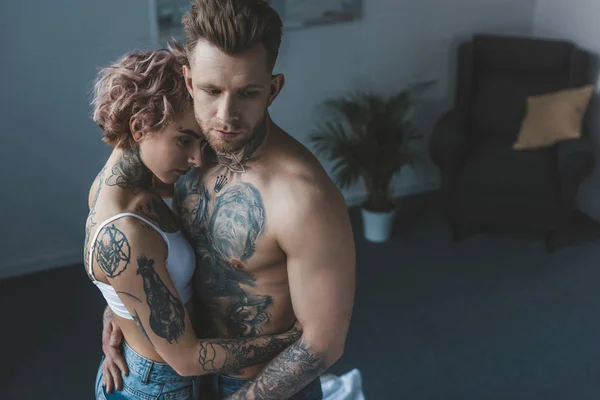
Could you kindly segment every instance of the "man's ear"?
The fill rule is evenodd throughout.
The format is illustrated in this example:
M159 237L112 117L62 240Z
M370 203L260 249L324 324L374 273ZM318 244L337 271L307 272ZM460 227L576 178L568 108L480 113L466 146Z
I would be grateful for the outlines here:
M193 85L191 75L191 70L189 66L188 65L184 65L183 67L183 71L185 83L189 94L193 97Z
M130 119L129 124L131 134L133 138L136 143L140 143L142 140L144 135L139 126L138 122L135 117L132 116Z
M281 91L283 87L285 84L285 76L282 74L276 74L278 75L273 75L271 81L269 97L267 106L268 105L269 107L274 101Z

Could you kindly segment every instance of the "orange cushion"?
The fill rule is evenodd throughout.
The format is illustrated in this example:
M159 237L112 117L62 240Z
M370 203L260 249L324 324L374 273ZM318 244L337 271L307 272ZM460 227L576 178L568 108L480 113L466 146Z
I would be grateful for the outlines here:
M542 148L551 146L560 141L580 138L583 117L594 91L594 85L588 85L581 88L563 90L538 96L530 96L527 100L527 111L516 141L513 145L513 149L518 150Z

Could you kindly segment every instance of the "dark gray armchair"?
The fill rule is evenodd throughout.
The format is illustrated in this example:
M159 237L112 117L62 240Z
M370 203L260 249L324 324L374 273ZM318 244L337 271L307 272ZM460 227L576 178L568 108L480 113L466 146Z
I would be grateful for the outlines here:
M553 250L556 233L567 227L574 214L576 193L579 185L594 167L594 157L584 129L583 139L564 141L550 148L517 151L512 149L525 114L527 97L567 88L579 87L589 83L589 55L570 42L505 36L477 35L470 41L458 45L456 90L454 108L443 115L437 123L430 141L431 160L440 168L444 203L456 240L481 229L535 231L546 233L548 251Z

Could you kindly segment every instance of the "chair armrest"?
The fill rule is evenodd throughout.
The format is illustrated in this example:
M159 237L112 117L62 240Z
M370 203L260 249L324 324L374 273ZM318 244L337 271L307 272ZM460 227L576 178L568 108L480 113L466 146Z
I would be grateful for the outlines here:
M591 173L595 166L595 159L590 141L585 137L581 137L583 138L563 141L557 143L557 152L558 172L561 185L561 195L563 199L569 203L574 200L578 187L587 175Z

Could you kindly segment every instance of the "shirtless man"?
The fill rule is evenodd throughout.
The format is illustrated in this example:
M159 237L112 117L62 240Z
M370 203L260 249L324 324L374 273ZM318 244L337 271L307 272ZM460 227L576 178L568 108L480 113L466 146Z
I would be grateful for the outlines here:
M179 216L183 229L196 252L197 261L194 282L198 311L196 332L203 337L229 338L250 337L286 331L297 318L303 329L302 337L268 363L243 369L233 376L214 375L220 398L243 399L322 399L319 375L342 356L352 310L355 285L355 252L352 231L344 199L321 165L307 149L273 122L268 111L284 85L284 76L273 72L280 45L282 26L280 16L263 0L196 0L183 20L190 66L184 69L186 84L194 100L195 115L209 146L205 146L203 166L192 170L176 184L173 209Z

